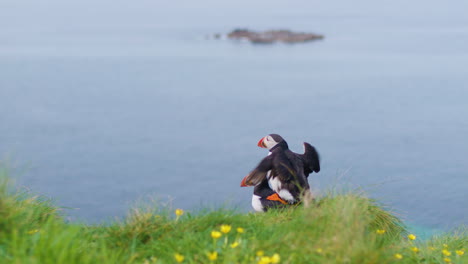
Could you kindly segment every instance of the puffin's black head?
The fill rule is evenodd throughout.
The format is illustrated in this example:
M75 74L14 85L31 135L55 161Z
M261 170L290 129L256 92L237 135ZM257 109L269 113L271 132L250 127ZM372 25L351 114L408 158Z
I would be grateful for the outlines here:
M288 148L288 146L286 142L280 135L276 134L270 134L260 139L257 145L262 148L266 148L270 150L274 147L278 145Z

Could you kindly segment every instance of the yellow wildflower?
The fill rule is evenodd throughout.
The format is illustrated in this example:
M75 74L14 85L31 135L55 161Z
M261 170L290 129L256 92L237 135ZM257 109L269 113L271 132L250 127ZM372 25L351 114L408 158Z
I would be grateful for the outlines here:
M445 248L448 248L448 245L447 244L443 244L444 249Z
M230 246L231 248L235 248L240 244L238 242L235 242L231 244Z
M456 250L455 253L460 256L464 255L465 252L462 250Z
M446 263L451 263L451 259L447 257L443 259Z
M264 251L260 250L256 252L256 256L260 257L264 255Z
M275 264L279 263L281 259L280 260L280 255L276 253L271 257L271 263Z
M229 225L221 225L220 229L221 231L221 232L225 233L225 234L230 232L231 228L231 226Z
M217 239L221 237L222 235L222 233L218 231L212 231L211 233L211 237L215 239Z
M178 253L177 252L174 256L174 257L176 261L176 262L180 263L184 261L184 256Z
M236 229L238 233L244 233L244 229L245 228L239 227Z
M420 251L418 247L413 247L411 248L410 249L410 250L416 253L418 253Z
M217 259L218 258L218 254L215 250L215 252L209 253L207 253L208 259L211 261L213 261Z
M451 252L445 249L443 249L442 252L443 255L446 256L450 256L451 254Z
M175 212L176 216L180 217L181 216L184 214L184 210L182 209L176 209Z
M322 248L318 248L317 247L316 252L320 254L323 253L323 249Z
M262 256L264 257L261 257L258 263L259 264L267 264L271 263L271 258L266 256Z
M36 233L39 232L39 229L33 229L35 230L31 230L27 232L27 233L31 235Z
M398 253L393 256L397 259L402 259L403 257L403 255L402 255Z
M383 229L378 229L377 228L376 233L380 235L385 233L387 231Z
M416 238L417 237L413 234L409 234L408 237L410 240L415 240Z

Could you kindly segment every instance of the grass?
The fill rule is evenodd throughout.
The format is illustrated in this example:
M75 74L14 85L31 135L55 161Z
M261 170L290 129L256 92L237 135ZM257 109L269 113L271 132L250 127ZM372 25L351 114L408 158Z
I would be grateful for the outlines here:
M124 220L104 225L89 225L64 221L63 213L47 199L14 190L8 185L6 171L0 173L0 196L0 263L147 263L344 263L468 263L467 253L462 255L467 247L468 237L466 226L450 234L422 241L417 238L411 240L401 221L376 202L361 195L352 193L328 195L303 206L261 213L240 213L230 210L219 210L196 213L177 211L178 216L171 210L159 210L150 206L134 209Z

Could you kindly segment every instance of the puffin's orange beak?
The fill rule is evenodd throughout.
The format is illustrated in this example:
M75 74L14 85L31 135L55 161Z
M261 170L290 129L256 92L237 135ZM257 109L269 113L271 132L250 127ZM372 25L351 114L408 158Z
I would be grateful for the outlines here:
M250 186L246 184L246 180L247 176L245 177L244 178L241 182L240 187L246 187Z
M260 139L257 145L259 146L257 147L265 148L266 148L266 147L263 141L264 141L264 137Z

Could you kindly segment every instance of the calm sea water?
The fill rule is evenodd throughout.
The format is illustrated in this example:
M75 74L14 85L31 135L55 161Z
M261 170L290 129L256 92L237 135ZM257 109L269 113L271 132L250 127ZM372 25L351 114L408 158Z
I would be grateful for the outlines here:
M250 210L251 188L239 188L240 180L268 153L256 146L257 140L269 133L279 133L286 139L293 151L301 152L303 140L317 146L322 158L322 172L311 176L311 185L320 194L333 187L362 188L371 196L390 206L408 222L434 229L449 229L468 222L467 198L468 176L468 28L468 2L462 0L449 2L433 1L290 1L152 1L74 1L0 1L0 157L9 164L18 183L34 192L53 197L59 205L78 209L66 210L71 219L98 222L122 216L138 200L155 198L186 210L222 206ZM320 33L326 36L323 41L293 45L253 45L249 43L207 39L210 34L227 32L237 27L246 27L259 30L282 28Z

